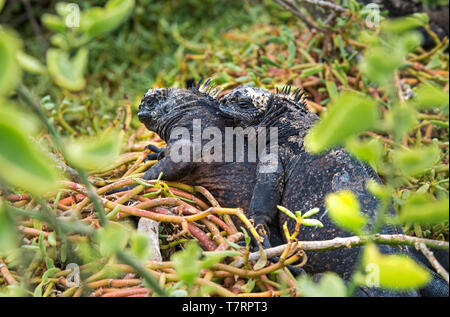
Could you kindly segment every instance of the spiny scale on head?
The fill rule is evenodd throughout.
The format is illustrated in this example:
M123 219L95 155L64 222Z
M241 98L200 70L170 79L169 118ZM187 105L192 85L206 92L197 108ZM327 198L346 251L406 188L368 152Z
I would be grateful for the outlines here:
M276 94L282 96L282 97L286 97L296 103L298 103L303 106L305 106L305 99L306 99L304 90L297 88L291 93L291 89L292 87L288 85L284 86L280 92L278 88L276 88Z
M204 80L200 79L200 80L194 88L194 89L211 97L215 99L219 96L223 89L219 89L212 81L209 77L203 84L202 81Z

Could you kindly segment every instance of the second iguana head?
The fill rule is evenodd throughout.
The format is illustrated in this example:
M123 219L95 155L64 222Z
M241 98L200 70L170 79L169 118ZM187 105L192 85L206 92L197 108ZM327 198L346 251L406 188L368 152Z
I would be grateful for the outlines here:
M291 88L287 86L280 91L273 93L260 88L248 86L238 86L225 96L221 101L220 109L223 114L238 121L245 126L249 126L258 125L269 120L284 114L289 111L296 112L302 112L307 111L304 102L304 93L299 88L291 92Z

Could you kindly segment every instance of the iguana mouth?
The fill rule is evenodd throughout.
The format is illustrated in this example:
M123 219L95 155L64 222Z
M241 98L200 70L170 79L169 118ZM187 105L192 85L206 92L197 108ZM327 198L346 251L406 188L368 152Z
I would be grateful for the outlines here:
M222 105L220 105L219 108L221 112L222 115L227 118L231 119L235 119L235 115L234 117L233 112L229 107Z
M140 121L144 123L148 121L153 121L157 119L157 115L156 111L148 111L142 110L138 112L138 117Z

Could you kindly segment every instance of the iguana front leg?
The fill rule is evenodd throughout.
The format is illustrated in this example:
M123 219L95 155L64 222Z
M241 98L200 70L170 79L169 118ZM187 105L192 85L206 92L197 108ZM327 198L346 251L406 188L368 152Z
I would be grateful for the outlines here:
M153 152L154 153L150 153L145 157L144 162L148 160L160 160L164 158L165 154L166 148L160 148L152 144L150 144L145 147L145 148Z
M259 163L257 171L256 183L254 187L253 193L249 209L248 217L254 221L254 225L257 231L264 239L262 243L263 248L271 248L270 238L271 232L270 227L278 227L275 223L278 218L278 214L277 205L280 203L283 189L283 169L280 162L278 162L275 172L267 172L266 167L266 163Z
M262 243L262 248L267 249L273 247L270 241L271 235L273 235L272 240L276 241L277 245L282 243L281 240L278 223L278 211L277 206L281 200L283 189L283 179L284 171L279 161L278 166L275 172L268 173L264 172L264 163L258 164L258 169L256 181L248 213L248 217L254 221L254 225L259 235L264 239ZM306 273L303 269L288 265L288 268L296 277ZM279 257L274 257L270 260L275 263L279 261ZM258 246L258 242L252 237L252 242L254 246Z
M174 181L179 180L185 176L194 168L196 163L190 161L186 162L177 162L172 159L170 153L170 146L164 150L164 157L149 169L145 173L141 178L147 180L157 179L162 172L161 180ZM111 194L123 191L129 190L135 187L137 185L129 185L121 188L109 191L108 194Z
M179 180L189 173L189 171L193 168L195 163L191 162L173 162L169 157L165 157L161 160L160 160L148 170L146 172L142 177L142 179L147 180L157 179L162 172L162 180L173 181Z

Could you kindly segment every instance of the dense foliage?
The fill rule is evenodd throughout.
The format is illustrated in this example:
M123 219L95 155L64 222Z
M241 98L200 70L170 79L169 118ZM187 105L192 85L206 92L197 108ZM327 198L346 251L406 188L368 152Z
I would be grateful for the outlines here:
M354 0L340 1L343 9L327 20L328 8L319 8L313 28L274 1L175 1L127 0L57 2L53 1L0 1L0 295L53 296L107 295L112 296L148 295L195 296L210 294L225 296L242 295L340 296L351 295L357 285L370 284L369 264L375 263L382 272L376 283L386 289L403 290L422 287L429 279L429 274L408 257L381 255L374 244L381 243L420 245L448 250L449 213L448 38L439 39L428 26L428 16L422 12L393 21L381 16L379 25L370 25L374 14ZM375 225L369 226L353 193L346 191L330 194L326 201L330 216L338 225L361 238L353 244L364 244L360 265L349 284L330 272L318 285L306 277L295 279L280 262L273 264L257 253L249 255L249 235L255 234L254 228L239 209L221 208L206 190L183 184L160 181L144 182L138 178L156 161L144 162L146 144L164 145L158 136L142 128L135 115L140 98L151 87L180 87L203 77L211 77L225 91L245 83L271 90L287 84L305 89L308 95L307 107L323 118L308 134L304 144L310 153L320 153L334 146L343 146L352 154L371 165L384 180L384 185L369 183L369 189L381 201ZM316 210L289 211L280 206L280 210L298 221L297 232L286 233L288 246L279 253L285 265L304 260L304 252L297 248L296 239L302 225L317 224L311 217ZM146 239L127 218L131 215L161 220L159 235L163 264L153 261ZM375 234L385 222L403 226L407 234L417 240L384 240ZM108 196L105 192L125 184L138 184L136 188L121 196ZM197 215L185 216L167 214L167 205L186 209ZM237 232L230 221L230 215L240 217L248 228ZM434 46L426 50L420 46L423 33L434 41ZM195 239L187 233L190 225L201 231ZM387 216L386 211L393 202L398 217ZM244 240L244 248L235 243Z

